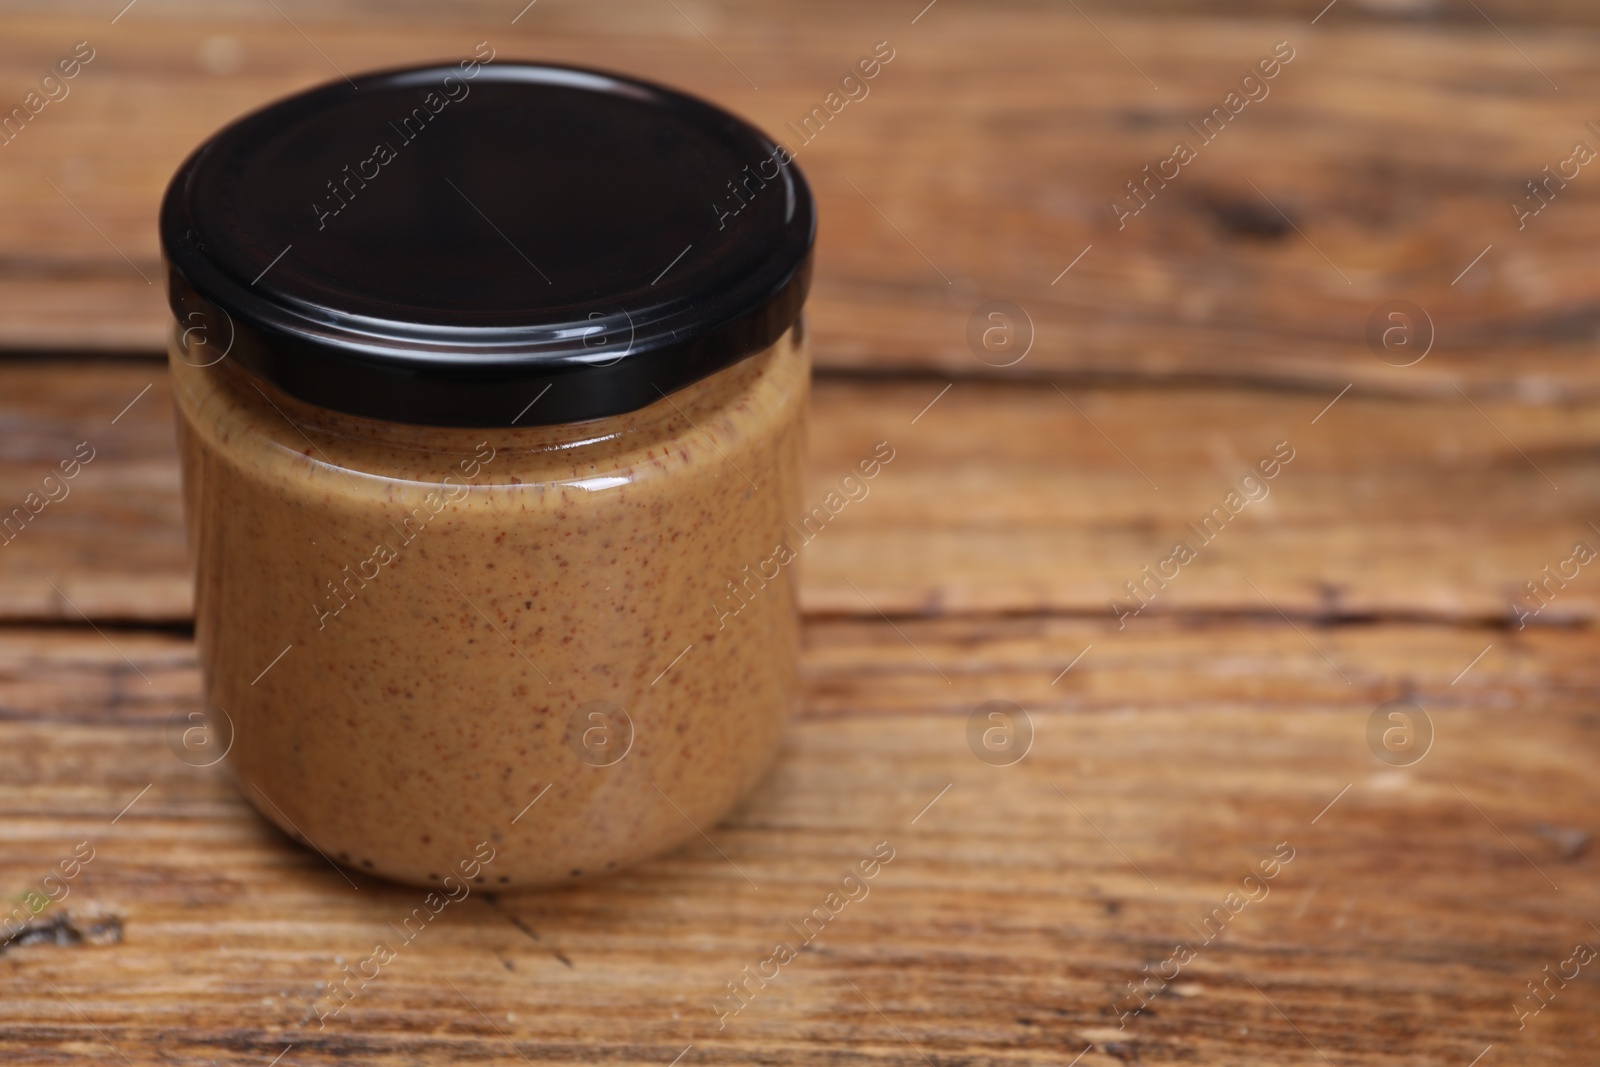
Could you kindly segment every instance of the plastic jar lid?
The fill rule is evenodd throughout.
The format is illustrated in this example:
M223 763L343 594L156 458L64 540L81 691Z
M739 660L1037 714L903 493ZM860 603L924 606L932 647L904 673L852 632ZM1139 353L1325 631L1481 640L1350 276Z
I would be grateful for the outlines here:
M688 95L618 75L551 65L470 60L457 64L376 73L304 92L240 119L203 144L179 169L166 193L159 225L179 327L202 323L212 347L292 396L328 409L390 421L447 426L505 426L573 422L632 411L772 345L797 320L809 283L816 214L809 188L785 148L729 113Z

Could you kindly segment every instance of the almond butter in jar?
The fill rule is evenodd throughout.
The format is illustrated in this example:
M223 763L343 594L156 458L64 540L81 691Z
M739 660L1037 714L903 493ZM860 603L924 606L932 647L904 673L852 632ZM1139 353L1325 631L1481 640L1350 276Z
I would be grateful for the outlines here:
M503 888L547 885L607 873L695 837L739 803L772 761L797 693L798 619L793 565L765 568L797 512L810 360L801 318L816 224L812 195L786 149L730 115L691 97L613 74L480 59L375 75L316 89L246 117L210 139L179 170L163 203L162 228L175 320L171 349L206 701L214 721L232 726L228 763L243 791L270 821L336 862L405 882L434 885L490 844L476 881Z

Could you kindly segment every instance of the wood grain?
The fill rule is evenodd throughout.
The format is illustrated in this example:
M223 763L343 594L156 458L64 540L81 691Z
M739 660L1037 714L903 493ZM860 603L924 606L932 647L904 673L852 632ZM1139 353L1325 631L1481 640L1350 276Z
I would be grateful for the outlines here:
M151 361L21 361L0 363L0 488L0 524L0 577L0 617L66 620L81 623L87 618L168 621L187 619L189 596L172 411L164 364ZM71 480L60 479L62 463L93 454Z
M821 365L996 375L968 346L967 323L982 302L1003 298L1027 310L1035 343L1009 376L1267 382L1453 396L1453 382L1536 400L1595 394L1600 377L1590 353L1599 322L1589 252L1598 236L1600 181L1583 170L1520 232L1508 203L1582 139L1600 147L1582 102L1600 92L1592 29L1526 23L1594 22L1594 13L1573 3L1524 12L1510 39L1466 6L1345 1L1316 23L1295 4L1262 1L1229 18L1177 1L1134 14L1027 3L980 7L942 2L912 24L913 7L699 5L677 12L662 4L535 6L513 25L498 5L376 11L283 4L283 13L144 1L116 25L79 13L15 15L0 46L0 77L20 91L71 42L90 37L99 53L67 99L49 107L5 152L0 193L0 347L152 351L160 346L165 314L154 219L163 184L184 155L213 129L262 102L346 72L415 61L493 41L498 51L626 69L706 94L780 133L819 102L858 54L887 39L897 51L865 99L846 108L799 156L821 199L823 225L812 311ZM1429 313L1437 336L1433 358L1401 372L1375 359L1364 340L1368 317L1390 298L1413 299ZM1278 40L1289 40L1297 57L1212 145L1189 131ZM1121 230L1109 205L1183 137L1200 155ZM1477 5L1497 21L1510 7Z
M1600 409L1591 404L1539 407L1489 399L1417 402L1350 393L1320 415L1333 396L1216 387L1187 389L1057 388L1046 382L912 381L824 377L815 387L806 507L819 505L880 441L889 441L896 458L802 550L803 605L812 614L1075 613L1111 617L1110 599L1137 608L1124 583L1142 583L1182 539L1199 554L1163 587L1146 586L1149 605L1128 627L1157 614L1218 613L1319 618L1406 617L1517 624L1517 610L1532 611L1523 624L1589 625L1600 615L1600 579L1569 559L1578 540L1600 552L1600 478L1590 460L1600 443ZM99 451L61 503L51 503L0 551L0 618L186 621L189 601L169 395L163 366L147 361L58 362L0 361L0 498L7 514L83 441ZM1266 491L1204 544L1189 525L1202 523L1282 441L1295 453Z
M1585 837L1597 800L1590 639L1550 629L1507 639L1451 686L1474 645L1455 627L1393 625L1342 627L1336 653L1374 683L1346 687L1288 626L1220 622L1203 633L1167 621L1121 635L1095 622L1039 619L816 623L808 631L806 710L772 779L736 814L704 843L589 887L521 898L476 892L442 914L323 1029L311 1005L420 901L418 893L338 871L268 828L216 768L191 768L168 750L166 722L198 699L191 649L182 637L124 633L115 652L90 631L0 634L0 809L8 826L3 892L14 901L83 840L96 850L62 902L36 918L66 925L0 952L0 1053L13 1064L128 1061L188 1065L285 1063L595 1062L665 1065L692 1043L681 1063L1068 1063L1312 1063L1464 1065L1491 1043L1509 1063L1586 1064L1600 1002L1592 981L1573 982L1520 1032L1513 1006L1531 981L1594 935L1596 858ZM823 899L848 864L885 840L896 856L819 937L720 1029L712 1001ZM1431 711L1437 739L1422 761L1401 770L1377 762L1362 739L1375 701L1404 693ZM986 766L966 748L967 721L977 700L1000 697L1027 707L1033 746L1013 767ZM1295 856L1209 946L1192 929L1281 841ZM1177 980L1120 1030L1113 999L1185 938L1198 949ZM1058 665L1089 641L1096 649L1052 689ZM952 677L949 685L908 646L915 645Z

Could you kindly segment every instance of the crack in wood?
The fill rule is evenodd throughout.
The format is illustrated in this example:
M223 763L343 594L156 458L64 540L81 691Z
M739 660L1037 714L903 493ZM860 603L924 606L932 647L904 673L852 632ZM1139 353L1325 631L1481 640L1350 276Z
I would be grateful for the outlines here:
M76 922L67 911L61 911L46 919L34 919L13 934L0 936L0 956L14 947L44 944L66 947L118 944L122 941L123 924L121 918L115 914L97 917L91 921Z

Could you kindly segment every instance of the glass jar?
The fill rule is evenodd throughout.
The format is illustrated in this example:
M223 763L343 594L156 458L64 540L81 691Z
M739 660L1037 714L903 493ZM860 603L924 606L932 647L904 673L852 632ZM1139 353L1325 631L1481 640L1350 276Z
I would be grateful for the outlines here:
M284 100L221 131L179 169L162 209L175 321L171 350L205 696L215 727L231 732L228 766L264 816L335 863L423 886L466 874L488 887L536 886L600 875L700 836L751 790L773 758L797 693L798 619L790 521L797 515L810 359L800 317L816 224L810 193L785 149L721 110L658 86L598 73L478 58L460 64L370 75Z

